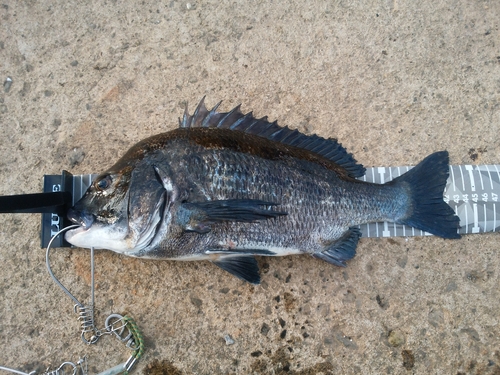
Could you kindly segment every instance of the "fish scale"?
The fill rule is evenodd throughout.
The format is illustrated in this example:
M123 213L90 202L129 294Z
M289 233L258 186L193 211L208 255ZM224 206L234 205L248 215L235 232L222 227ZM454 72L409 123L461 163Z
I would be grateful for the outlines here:
M317 203L318 199L329 197L328 187L320 189L317 181L302 180L297 182L289 177L291 173L280 164L281 168L271 162L264 162L253 157L244 155L232 156L235 154L222 151L204 156L205 165L203 169L206 174L203 178L194 171L194 178L199 182L200 178L205 180L200 191L209 192L208 200L219 200L244 197L272 202L276 202L280 197L280 209L288 213L287 218L292 225L282 225L279 219L268 221L263 233L262 225L257 223L233 223L231 230L238 232L245 228L247 233L244 238L239 237L238 244L253 244L258 243L276 246L283 244L288 246L296 241L297 233L302 233L313 230L316 224L310 220L303 220L304 217L311 217L313 213L324 209ZM214 241L207 246L216 246L219 236L231 237L226 227L214 227L213 232ZM301 244L304 248L317 248L313 243ZM196 165L187 164L187 170L192 171ZM302 201L301 210L293 203L298 201ZM177 170L178 174L186 174L186 170ZM193 192L195 197L203 195L203 193ZM183 249L177 249L182 255ZM234 178L235 174L242 177ZM258 169L260 173L254 173ZM307 222L307 226L301 225ZM288 181L294 184L287 184ZM219 162L224 159L224 163Z

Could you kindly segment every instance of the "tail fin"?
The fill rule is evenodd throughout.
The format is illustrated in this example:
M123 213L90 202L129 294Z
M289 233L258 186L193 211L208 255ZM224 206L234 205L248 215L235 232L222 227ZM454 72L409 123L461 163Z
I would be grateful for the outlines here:
M460 238L461 236L457 232L459 225L459 219L455 214L452 208L443 201L443 194L449 174L449 159L447 151L440 151L432 154L428 156L412 169L403 175L390 182L390 184L399 185L404 184L409 192L411 205L407 212L406 216L395 221L400 224L405 224L428 232L444 238Z

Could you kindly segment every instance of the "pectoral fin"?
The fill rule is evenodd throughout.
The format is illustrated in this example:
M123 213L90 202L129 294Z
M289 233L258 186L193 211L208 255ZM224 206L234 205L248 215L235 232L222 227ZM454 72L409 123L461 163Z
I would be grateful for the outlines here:
M259 268L257 262L253 256L222 256L217 260L211 261L216 265L226 271L232 274L240 279L248 282L254 284L260 284L260 279Z
M340 239L327 246L327 247L324 251L312 254L315 257L321 259L330 263L338 266L345 267L346 265L345 261L351 259L355 256L357 244L361 234L360 230L357 228L350 228Z
M242 199L244 200L221 200L182 204L179 214L179 218L180 224L184 226L186 231L194 231L200 233L206 233L210 230L209 225L218 222L228 221L239 222L252 222L274 218L285 215L288 213L272 210L271 207L278 205L275 203L258 200Z
M206 249L205 254L209 255L210 254L214 254L235 255L244 256L248 255L269 256L274 256L278 255L274 252L266 249L227 249L229 250L223 249L225 250L207 250Z

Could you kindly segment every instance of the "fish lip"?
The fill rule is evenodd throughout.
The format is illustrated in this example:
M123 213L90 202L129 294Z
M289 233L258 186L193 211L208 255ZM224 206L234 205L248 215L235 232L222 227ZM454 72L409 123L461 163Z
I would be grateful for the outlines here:
M94 221L94 216L91 214L85 212L79 211L73 209L69 209L67 213L67 218L72 222L81 226L83 229L88 230L92 225Z

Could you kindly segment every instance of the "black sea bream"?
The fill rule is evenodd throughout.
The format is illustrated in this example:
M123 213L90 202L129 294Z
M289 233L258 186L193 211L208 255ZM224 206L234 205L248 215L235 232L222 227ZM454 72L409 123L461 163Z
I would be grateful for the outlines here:
M208 112L202 100L192 116L185 112L178 129L148 138L136 144L113 166L98 176L81 199L68 214L71 221L81 226L66 233L66 240L77 247L107 249L133 257L179 260L209 260L223 269L250 283L260 283L259 269L254 256L278 256L306 253L339 266L354 257L360 234L358 225L371 222L390 221L415 227L445 238L458 238L459 219L443 200L443 192L449 172L447 151L435 152L405 174L383 185L359 181L365 170L336 140L307 135L241 112L239 106L227 113L217 113L217 106Z

